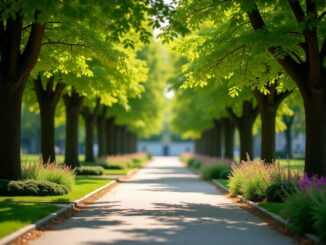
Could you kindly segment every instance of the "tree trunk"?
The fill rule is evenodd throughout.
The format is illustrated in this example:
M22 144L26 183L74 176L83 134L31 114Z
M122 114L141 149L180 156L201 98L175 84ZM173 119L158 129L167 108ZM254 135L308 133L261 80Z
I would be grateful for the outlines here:
M85 119L85 128L86 132L85 147L85 162L93 163L95 160L93 148L94 144L94 132L95 120Z
M118 126L117 124L116 129L116 153L118 154L122 154L122 148L121 150L122 142L122 136L121 138L122 132L121 134L122 130L122 126Z
M86 132L85 133L85 161L91 163L95 162L95 158L93 149L94 143L94 129L100 105L100 100L98 99L97 98L95 107L92 111L89 106L83 106L81 112L81 114L84 119Z
M221 120L214 120L215 140L214 138L215 144L214 142L215 148L213 154L214 157L221 158L222 156L222 141L223 125Z
M79 166L78 152L78 122L80 110L82 103L83 98L74 90L73 90L70 96L66 94L63 96L66 109L66 140L65 159L65 163L73 168Z
M115 153L115 147L114 130L114 118L107 118L106 121L106 137L107 143L106 141L107 147L106 151L108 155L114 155Z
M20 134L21 112L22 97L23 91L23 87L19 86L20 87L5 84L7 85L0 85L0 165L1 163L0 179L19 179L21 176L20 149Z
M58 82L54 89L54 76L50 77L47 81L46 88L43 87L42 82L41 74L39 73L36 79L33 80L34 84L34 88L39 106L40 110L41 126L41 152L44 163L51 162L55 162L55 110L63 91L65 87L65 84Z
M326 108L325 97L324 93L322 94L315 93L310 97L304 99L305 106L306 124L306 158L305 171L310 175L317 174L321 176L326 176Z
M252 132L254 121L250 120L246 121L244 119L242 123L238 125L239 134L240 138L240 160L247 160L248 157L252 159L254 158L253 147L253 137Z
M99 149L98 153L98 157L101 158L106 156L106 148L107 150L106 144L107 140L106 142L106 113L107 107L102 107L102 111L100 113L97 117L97 129L98 145Z
M291 159L293 158L292 149L292 125L294 120L294 116L283 116L283 120L286 125L285 136L285 140L286 144L285 145L285 149L286 157Z
M231 119L229 118L225 118L223 119L224 137L224 158L229 159L234 159L234 138L235 126Z
M41 151L44 164L45 163L50 162L54 162L55 160L55 126L54 121L55 123L55 108L50 105L45 103L45 104L40 105L41 128Z
M276 88L278 83L276 82L268 86L267 88L269 92L268 94L262 94L260 91L256 90L253 91L255 97L258 104L259 109L261 117L262 125L261 154L261 159L268 163L272 163L275 159L275 137L276 125L275 123L277 110L280 104L291 92L278 93Z
M243 101L242 106L242 114L241 116L237 116L230 107L226 109L231 119L235 124L238 129L240 138L240 160L245 160L249 157L253 159L254 158L253 149L253 137L252 133L253 125L255 121L258 114L258 107L253 105L252 101Z
M270 108L266 108L261 111L261 120L262 124L261 131L261 159L268 163L273 163L275 159L275 138L276 126L275 122L276 118L276 112L277 108L269 107Z

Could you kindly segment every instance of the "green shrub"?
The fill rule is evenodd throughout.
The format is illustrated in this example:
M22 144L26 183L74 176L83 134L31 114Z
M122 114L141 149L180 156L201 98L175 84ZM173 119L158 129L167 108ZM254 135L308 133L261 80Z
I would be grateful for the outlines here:
M226 169L222 171L221 172L219 178L222 179L228 179L232 172L233 171L229 168L230 169Z
M131 157L125 156L110 156L104 159L99 159L96 164L106 169L122 169L129 168L133 166L133 161Z
M326 241L326 196L324 195L322 199L323 200L314 200L314 205L312 209L313 216L313 220L314 222L313 227L316 231L317 233L324 242Z
M1 186L0 191L0 195L9 196L41 196L62 195L66 194L70 191L69 190L66 186L46 181L30 180L22 180L18 181L7 181L7 183L3 182L0 184Z
M140 153L135 153L126 155L126 157L130 158L134 164L135 163L137 164L135 165L140 165L149 161L150 159L151 161L152 156L148 153L138 152Z
M285 198L289 195L295 192L295 187L293 183L275 183L277 184L273 184L266 189L266 193L265 193L267 201L274 202L284 202Z
M75 169L75 173L78 175L103 175L104 173L104 168L100 166L80 166L82 167L78 167Z
M313 203L312 199L305 193L298 191L296 191L296 192L289 196L285 199L285 204L286 216L288 217L289 225L296 231L301 234L312 231L313 222L312 215L312 211L311 207Z
M191 168L198 169L200 168L202 164L199 159L195 158L192 158L187 161L187 166Z
M222 172L225 171L230 171L230 167L225 165L217 164L213 165L203 166L201 169L202 177L206 180L208 180L220 178Z

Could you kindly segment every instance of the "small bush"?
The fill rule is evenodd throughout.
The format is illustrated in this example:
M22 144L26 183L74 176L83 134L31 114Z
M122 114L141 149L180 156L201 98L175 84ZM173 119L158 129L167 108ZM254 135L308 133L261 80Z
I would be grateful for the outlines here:
M322 200L314 200L312 211L313 215L313 220L314 222L313 227L316 231L317 233L320 237L322 241L326 241L326 194L324 189L324 194L322 198Z
M187 161L187 166L191 168L198 169L200 168L202 164L199 159L195 158L192 158Z
M46 181L30 180L23 180L19 181L7 181L6 185L5 182L1 181L0 195L9 196L41 196L62 195L66 194L70 191L69 190L66 186Z
M229 171L230 171L230 167L225 165L216 164L216 165L203 166L201 170L202 176L205 180L208 180L220 178L222 172Z
M289 195L295 192L295 187L293 183L275 183L277 184L273 184L266 189L266 197L267 201L274 202L284 202L285 198Z
M82 167L78 167L75 169L75 173L78 175L103 175L104 173L104 168L100 166L80 166Z
M126 155L126 157L130 158L134 164L135 163L137 165L141 165L149 161L150 159L151 161L152 156L148 153L138 152L140 153L135 153Z
M233 171L229 168L230 169L226 169L222 171L221 172L219 178L224 179L228 179L232 172Z
M299 191L298 191L286 198L285 203L286 216L288 217L288 221L290 226L296 231L301 234L312 231L313 220L312 219L312 211L311 207L313 202L311 198L309 198L306 194Z
M133 166L133 161L130 157L124 156L110 156L105 159L99 159L96 164L106 169L122 169L129 168Z

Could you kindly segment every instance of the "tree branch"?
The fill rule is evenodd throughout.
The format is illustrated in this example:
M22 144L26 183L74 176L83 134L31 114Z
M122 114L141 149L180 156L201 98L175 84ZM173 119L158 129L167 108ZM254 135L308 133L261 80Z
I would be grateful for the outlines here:
M88 48L94 51L94 49L90 46L85 44L79 43L70 43L59 41L49 41L47 42L43 42L42 45L63 45L70 46L71 48L75 46Z
M66 84L62 82L58 82L55 89L53 98L52 99L52 105L57 105L66 86Z
M49 93L53 92L54 78L53 74L50 78L49 77L46 85L46 91Z
M37 78L33 79L34 86L34 90L36 94L37 99L40 105L42 103L44 90L43 87L41 78L41 74L39 72L37 75Z
M291 90L287 90L283 92L276 95L276 102L278 105L287 97L291 94L292 94L293 91L292 90L290 91Z
M27 42L27 43L20 60L20 66L19 73L20 79L24 79L27 75L28 76L31 71L34 67L38 59L40 52L41 48L41 44L43 39L45 24L33 23L32 26L31 33ZM35 14L36 16L36 21L39 14L41 14L37 10Z
M279 49L283 49L280 47L272 47L268 48L268 50L277 60L290 76L297 84L299 88L303 89L304 85L304 70L302 66L296 62L293 58L288 55L290 54L286 54L282 57L278 57L276 51ZM265 23L258 9L257 5L255 5L255 8L249 12L247 14L249 18L251 24L255 31L256 30L262 30L266 29L267 31Z
M7 47L4 47L5 52L6 54L0 59L4 59L4 63L8 65L6 68L9 75L10 79L13 83L17 75L17 67L19 60L20 53L21 37L22 28L23 24L23 20L21 16L17 15L15 20L11 18L8 19L6 25L6 32L5 34L7 42L3 44Z
M325 11L318 16L318 20L320 20L326 15L326 11Z
M298 0L288 0L288 2L293 13L298 23L299 22L304 22L305 20L305 15L303 10Z
M96 100L96 105L93 112L93 117L96 118L99 112L100 106L100 100L98 97Z
M230 118L234 123L234 124L238 125L239 123L239 119L238 117L234 112L231 107L226 107L226 110L230 117Z

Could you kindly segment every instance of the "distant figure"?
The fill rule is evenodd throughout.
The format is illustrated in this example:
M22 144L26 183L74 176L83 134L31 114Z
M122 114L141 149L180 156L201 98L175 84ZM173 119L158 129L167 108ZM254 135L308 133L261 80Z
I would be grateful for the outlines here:
M188 147L186 147L185 150L185 152L190 152L190 148Z
M163 147L163 155L165 156L169 156L169 147L170 146L166 145L164 146Z
M142 152L146 152L147 150L146 146L143 146L142 148Z

